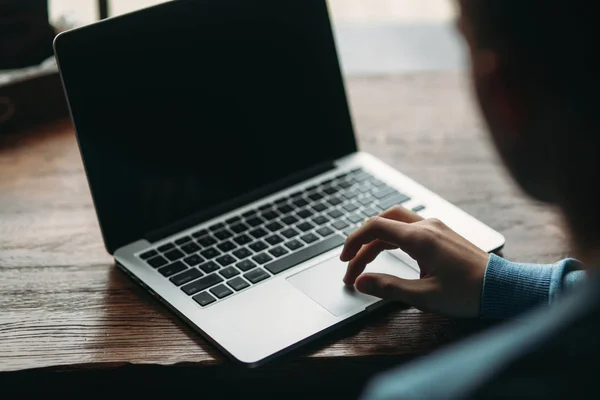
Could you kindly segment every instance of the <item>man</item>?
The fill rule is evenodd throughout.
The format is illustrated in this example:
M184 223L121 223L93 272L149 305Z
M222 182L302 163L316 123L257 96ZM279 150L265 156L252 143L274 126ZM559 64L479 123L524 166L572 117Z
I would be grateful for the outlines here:
M460 0L459 28L468 43L474 89L494 143L512 175L529 195L561 209L569 227L574 253L581 262L571 259L545 266L515 264L481 251L437 220L422 220L418 215L398 207L371 220L348 238L341 259L349 262L345 282L368 294L404 302L423 310L458 317L503 318L518 316L513 321L434 355L377 378L365 389L364 399L421 398L541 397L599 396L595 367L600 355L600 279L596 278L595 267L600 266L600 213L594 187L600 180L600 137L598 112L600 87L598 58L593 52L600 30L588 3L580 0ZM400 247L418 261L422 272L419 280L409 281L386 275L362 274L366 264L374 260L381 251Z

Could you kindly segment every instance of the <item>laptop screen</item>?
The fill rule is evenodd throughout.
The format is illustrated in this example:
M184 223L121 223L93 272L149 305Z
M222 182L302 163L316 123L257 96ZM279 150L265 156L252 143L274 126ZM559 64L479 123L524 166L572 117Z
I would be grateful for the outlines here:
M97 213L107 249L111 252L151 232L196 213L209 216L218 206L305 169L352 153L356 146L325 0L179 0L68 32L57 39L55 47Z

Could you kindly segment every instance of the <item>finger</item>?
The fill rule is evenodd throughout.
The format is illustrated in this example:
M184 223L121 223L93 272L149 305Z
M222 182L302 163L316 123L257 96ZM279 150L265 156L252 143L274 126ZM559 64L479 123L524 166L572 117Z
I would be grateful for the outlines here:
M342 252L339 258L343 261L349 261L354 258L363 245L373 242L375 240L379 240L407 250L414 244L416 232L413 225L381 217L374 217L368 221L361 227L355 231L347 238Z
M356 280L356 287L360 292L386 300L400 301L420 309L426 308L426 304L428 300L434 293L435 287L431 278L427 279L408 280L385 274L363 274Z
M353 285L357 277L363 272L367 265L374 261L381 252L388 250L396 249L397 246L378 240L376 240L365 246L364 245L348 265L346 273L344 277L344 282L348 285Z
M413 211L398 205L397 205L381 213L379 216L401 222L410 223L418 222L423 220L423 217Z

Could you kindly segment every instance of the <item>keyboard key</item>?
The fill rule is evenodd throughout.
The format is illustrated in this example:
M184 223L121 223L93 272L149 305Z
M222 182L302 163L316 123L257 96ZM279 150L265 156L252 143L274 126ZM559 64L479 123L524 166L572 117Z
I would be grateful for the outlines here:
M157 271L160 273L164 276L167 277L177 274L180 272L185 271L188 267L181 262L177 261L179 262L176 262L161 268Z
M309 244L319 240L319 238L315 235L311 233L308 234L301 237L301 239L305 242Z
M262 214L262 217L269 221L276 219L279 215L279 214L274 211L267 211L267 212Z
M331 225L336 229L339 230L342 230L349 226L345 221L341 220L339 221L338 221Z
M265 228L272 232L275 232L283 228L283 225L278 222L275 221L266 225Z
M351 189L346 191L342 194L346 199L351 200L357 197L360 193L357 189Z
M290 216L292 215L284 217L281 221L287 225L291 225L299 221L298 220L295 216Z
M296 227L299 229L303 232L306 232L314 228L314 227L311 223L307 222L304 222L300 224Z
M356 210L360 207L359 206L352 202L343 206L343 207L346 211L351 212Z
M265 253L261 253L253 257L253 260L260 264L264 264L272 260L272 257L271 257Z
M258 211L264 211L269 209L274 206L272 205L274 204L268 203L266 204L261 205L263 206L258 207Z
M289 213L293 211L293 208L289 205L285 204L277 208L277 211L281 214L285 214Z
M275 275L287 270L303 262L329 251L344 244L345 238L340 235L334 235L323 241L312 246L307 247L297 252L284 257L266 265L265 268L270 272Z
M315 231L318 233L318 234L324 237L326 237L334 233L334 231L328 227L323 227Z
M146 252L141 254L140 257L141 259L146 260L159 254L158 253L156 250L150 250Z
M209 233L208 230L204 229L197 231L191 235L193 236L191 237L198 238L199 238L208 234Z
M305 192L310 192L316 189L317 187L317 185L313 185L309 186L305 188Z
M217 223L209 227L209 230L213 232L214 232L221 229L222 228L223 228L226 226L222 223Z
M224 222L229 225L232 225L236 223L241 221L241 217L237 216L230 218Z
M243 234L244 235L240 235L235 238L234 239L235 242L240 245L245 245L253 241L251 240L254 240L247 235Z
M372 185L377 187L385 185L383 184L385 183L376 178L373 177L368 180Z
M193 298L200 306L204 307L213 303L217 300L207 292L203 292L193 297Z
M269 247L265 243L261 241L256 241L258 242L252 243L249 247L255 252L259 252L264 250Z
M209 236L206 236L198 240L198 243L203 247L208 247L213 245L217 243L217 241L213 238Z
M242 216L244 218L249 218L256 214L257 212L257 210L253 210L255 209L251 210L250 210L243 213Z
M363 172L357 174L353 176L353 179L358 182L362 182L371 177L371 175L363 171Z
M217 232L213 235L218 239L221 240L225 240L233 236L233 234L229 231L225 229L222 230Z
M237 248L237 247L234 243L230 241L225 241L227 242L220 243L217 247L223 252L228 252L233 250Z
M207 274L218 270L221 268L214 262L212 260L201 265L199 268Z
M281 232L282 235L288 239L296 236L300 233L293 228L289 228Z
M221 255L221 253L217 250L214 248L210 248L206 250L205 250L200 253L204 258L208 259L212 259Z
M350 222L355 223L362 223L365 219L365 217L360 213L354 213L349 215L348 214L347 218Z
M340 211L341 210L336 209L329 212L328 213L329 216L335 219L342 217L345 214Z
M362 213L366 215L368 217L372 217L377 215L381 212L379 210L373 207L369 207L367 208L362 210Z
M351 187L352 185L353 184L347 181L340 181L342 182L338 182L338 186L344 189L347 189Z
M316 193L312 193L307 196L310 200L315 201L317 201L323 199L323 195L320 194L315 192Z
M251 251L245 248L241 248L233 252L233 255L239 259L241 260L250 256L253 254Z
M182 250L187 254L192 254L200 250L201 248L196 243L192 242L190 243L188 243L181 247Z
M176 247L175 246L173 243L167 243L163 245L158 247L158 251L163 252L163 253Z
M228 286L229 286L236 291L240 291L250 286L243 278L239 277L237 277L227 282Z
M396 195L392 195L385 198L381 200L381 201L378 205L379 209L386 210L390 208L395 205L399 205L406 202L410 200L410 197L407 196L399 193L394 194Z
M268 235L268 232L262 228L258 228L248 233L252 236L257 239L265 236Z
M357 188L360 192L369 196L371 196L371 193L370 193L373 189L373 187L372 186L368 186L365 184L363 184L357 187Z
M372 193L374 197L378 199L382 199L386 197L391 194L397 194L398 192L394 189L390 187L386 186L380 188Z
M330 221L325 217L323 216L318 216L311 221L317 225L322 225Z
M177 286L180 286L190 282L198 278L203 276L202 272L196 268L192 268L170 278L171 282Z
M146 262L150 265L155 268L158 268L167 264L168 264L168 260L162 256L159 256L152 258Z
M326 201L333 206L336 206L342 203L344 201L338 197L333 197L327 200Z
M289 196L292 199L294 199L301 196L303 192L301 191L297 191L293 193Z
M198 255L196 254L194 254L184 259L184 261L187 265L191 266L195 266L200 264L200 263L204 262L204 259Z
M352 226L348 228L347 228L343 231L344 235L348 236L354 232L357 228Z
M226 286L221 284L211 289L210 288L210 292L218 298L221 299L233 294L233 291Z
M250 228L245 224L243 223L239 223L232 226L231 225L231 230L237 234L244 232Z
M255 284L269 278L270 275L261 268L256 268L256 269L249 272L244 275L244 277L250 281L251 283Z
M328 207L324 204L322 203L317 203L310 206L317 212L321 212L325 211Z
M297 213L297 216L302 219L305 219L311 217L313 214L313 212L307 209L304 209Z
M426 207L422 205L420 205L415 207L411 210L414 212L418 212L423 211Z
M240 274L240 273L236 268L232 267L227 267L219 272L224 278L229 279L234 277Z
M332 195L338 192L338 189L331 186L327 186L323 188L322 187L322 191L327 194L330 195Z
M166 258L170 260L171 261L175 261L180 259L184 257L185 255L184 253L177 249L173 249L164 254Z
M265 239L265 241L272 245L276 245L284 241L284 239L280 236L276 234L275 234Z
M369 195L368 196L364 196L358 199L358 203L359 203L364 206L368 206L374 203L375 202L375 198Z
M189 236L186 236L176 240L175 243L176 244L180 246L192 240L193 239Z
M276 257L280 257L288 253L288 251L283 248L284 247L278 246L277 247L270 249L269 252L272 255Z
M309 203L305 200L300 198L300 199L295 200L291 203L294 204L298 208L307 206Z
M258 217L254 217L252 218L247 220L246 223L252 227L256 227L263 224L265 222L262 218Z
M289 248L289 249L293 251L298 249L304 246L304 244L299 241L294 239L286 243L285 246Z
M287 202L287 198L283 197L285 198L281 198L274 201L274 203L277 207L278 206Z
M222 266L224 267L232 264L237 261L233 256L229 255L224 255L224 256L217 258L217 262Z
M246 272L256 267L257 265L253 262L250 260L245 260L241 262L236 264L236 265L241 271Z

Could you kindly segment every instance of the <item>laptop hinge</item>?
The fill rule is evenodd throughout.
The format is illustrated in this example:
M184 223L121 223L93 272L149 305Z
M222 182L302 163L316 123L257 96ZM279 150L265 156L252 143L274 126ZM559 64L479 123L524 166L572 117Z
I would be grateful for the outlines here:
M310 168L246 194L228 202L223 203L219 206L206 211L196 213L191 216L160 229L150 232L143 237L152 243L187 229L191 227L245 205L253 202L306 180L328 171L332 170L336 167L333 162L328 162Z

